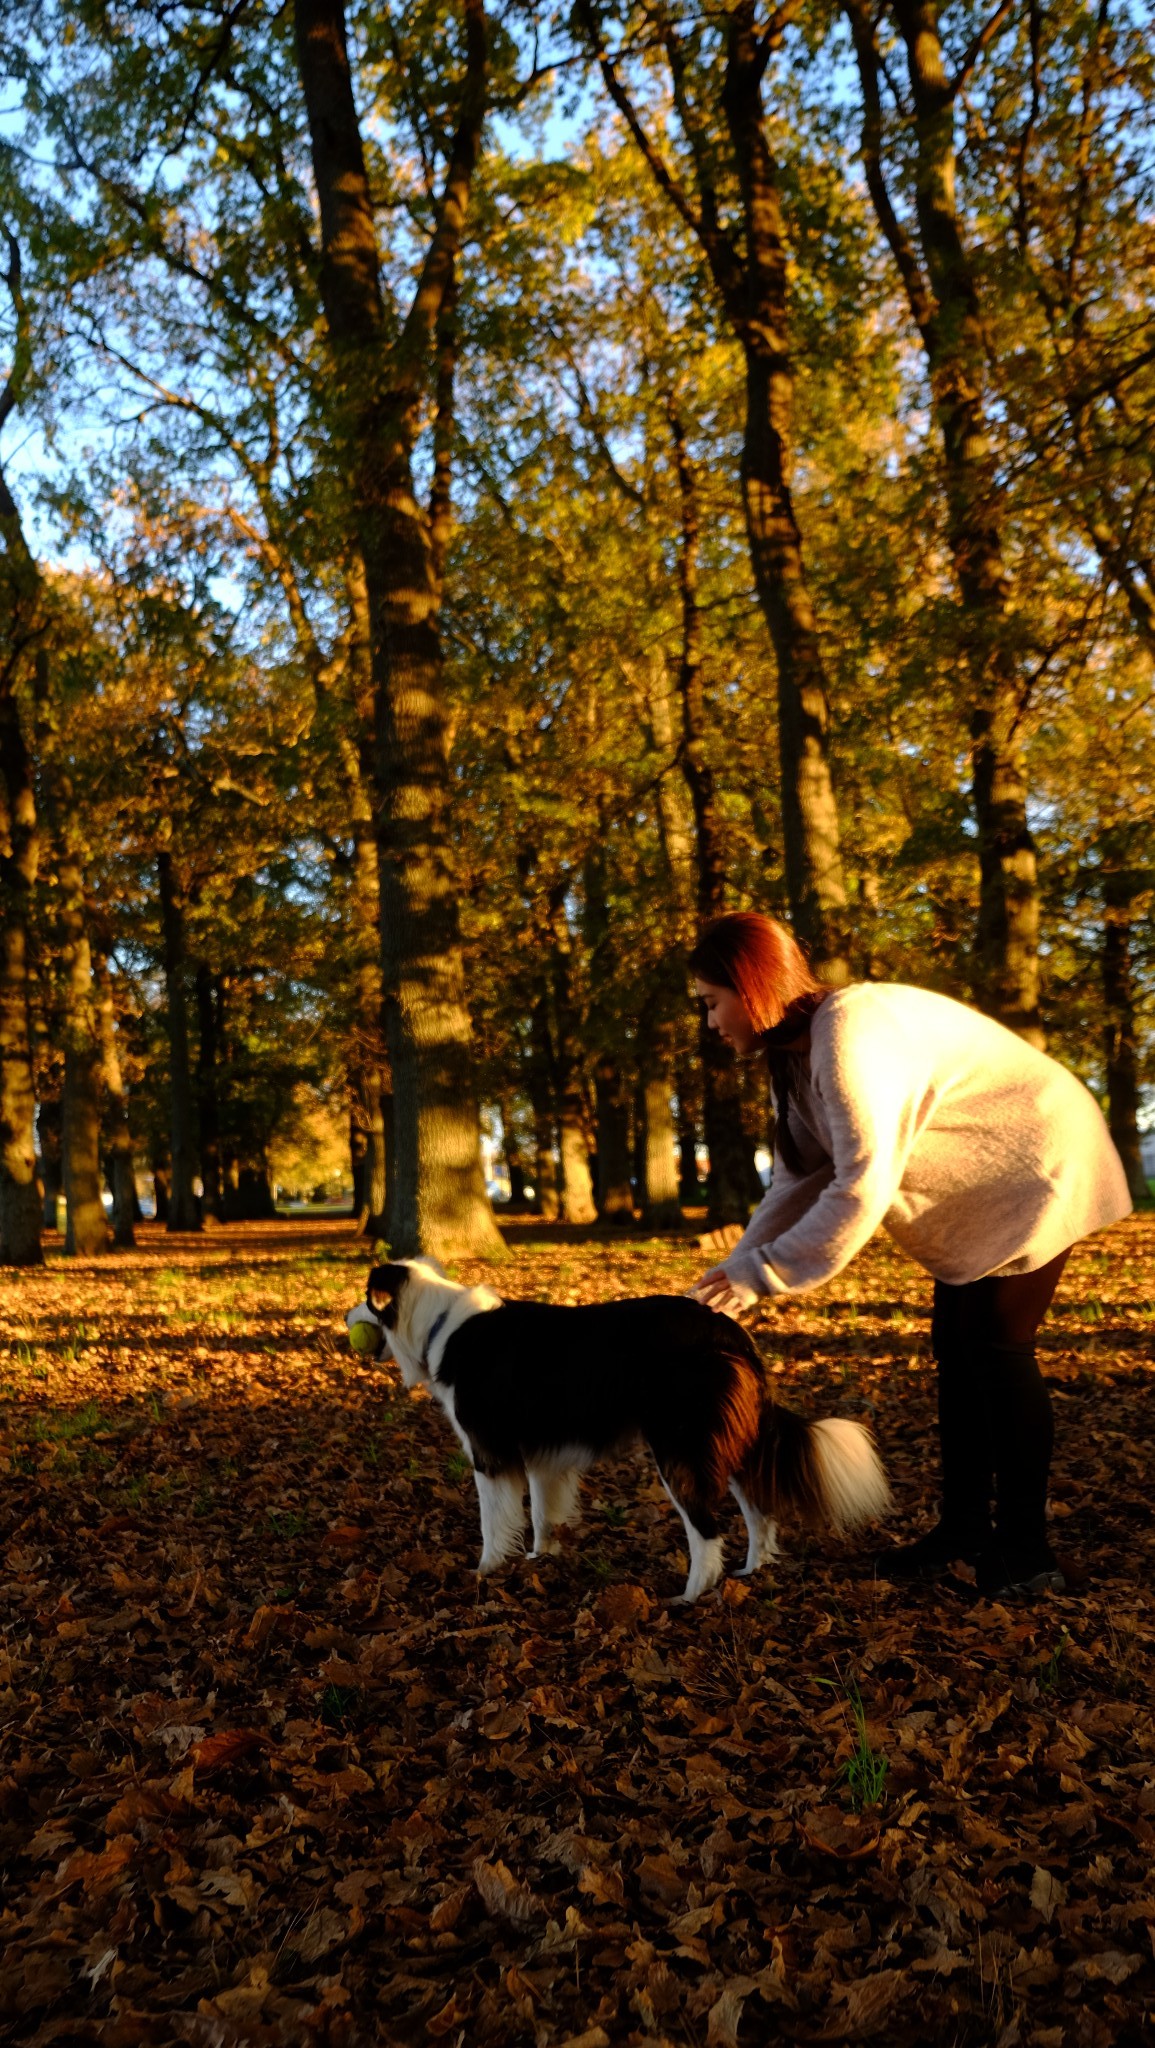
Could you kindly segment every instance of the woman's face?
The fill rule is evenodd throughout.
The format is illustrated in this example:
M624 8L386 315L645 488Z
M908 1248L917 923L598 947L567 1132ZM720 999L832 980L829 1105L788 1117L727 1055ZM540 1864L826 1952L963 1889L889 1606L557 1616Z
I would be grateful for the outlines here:
M695 983L696 995L705 1002L708 1027L718 1031L724 1043L728 1044L740 1055L745 1055L753 1049L758 1033L750 1014L736 991L698 979Z

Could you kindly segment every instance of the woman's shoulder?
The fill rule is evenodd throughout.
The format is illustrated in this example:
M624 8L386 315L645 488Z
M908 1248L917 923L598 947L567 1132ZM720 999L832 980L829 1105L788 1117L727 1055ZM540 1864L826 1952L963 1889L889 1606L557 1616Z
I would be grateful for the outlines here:
M862 981L850 983L831 992L821 1004L815 1021L822 1020L827 1027L879 1023L913 1017L925 1018L929 1011L954 1012L960 1019L975 1014L954 999L908 984L889 982Z
M954 998L908 984L889 982L855 982L832 992L821 1005L812 1023L812 1044L844 1058L852 1048L869 1049L871 1059L893 1059L920 1065L933 1056L935 1049L983 1033L993 1022Z
M1007 1026L954 997L909 984L886 982L857 982L833 992L821 1005L812 1028L812 1039L846 1055L848 1048L869 1048L871 1052L923 1066L959 1059L969 1061L978 1058L1000 1068L1055 1064Z

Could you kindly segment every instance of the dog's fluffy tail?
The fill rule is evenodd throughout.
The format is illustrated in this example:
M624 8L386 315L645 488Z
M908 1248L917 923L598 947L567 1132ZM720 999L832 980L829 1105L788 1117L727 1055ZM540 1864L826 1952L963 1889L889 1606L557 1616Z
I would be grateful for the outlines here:
M890 1505L890 1490L870 1432L863 1424L841 1417L812 1422L768 1401L763 1412L758 1437L739 1476L739 1483L762 1513L775 1519L796 1518L809 1527L829 1527L840 1533L884 1514Z

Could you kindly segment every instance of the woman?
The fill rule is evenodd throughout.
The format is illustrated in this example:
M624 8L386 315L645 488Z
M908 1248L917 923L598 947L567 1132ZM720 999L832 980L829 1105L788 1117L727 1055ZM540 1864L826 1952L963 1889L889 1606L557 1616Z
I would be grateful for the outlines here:
M829 992L818 983L791 934L766 917L738 912L715 921L690 957L709 1022L741 1058L767 1053L777 1108L772 1185L733 1251L698 1281L695 1294L715 1309L736 1312L761 1297L814 1289L838 1273L881 1225L935 1280L931 1346L937 1365L943 1498L939 1523L915 1543L886 1552L877 1567L890 1578L940 1577L960 1558L973 1565L979 1590L988 1596L1064 1588L1043 1524L1054 1422L1034 1343L1072 1244L1130 1212L1124 1171L1095 1100L1071 1074L1000 1024L945 997L904 985L863 983Z

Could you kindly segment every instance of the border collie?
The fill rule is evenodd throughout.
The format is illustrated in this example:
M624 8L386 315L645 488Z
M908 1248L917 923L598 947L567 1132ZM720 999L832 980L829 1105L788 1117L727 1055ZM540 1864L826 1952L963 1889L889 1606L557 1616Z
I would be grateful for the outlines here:
M752 1338L735 1321L687 1297L647 1297L575 1308L504 1301L485 1287L466 1288L447 1279L431 1260L415 1259L373 1268L366 1299L346 1320L376 1322L408 1388L424 1384L442 1405L473 1465L481 1518L480 1574L490 1574L524 1546L524 1491L528 1480L534 1557L558 1553L557 1528L577 1520L579 1477L600 1458L641 1438L650 1448L665 1486L685 1525L691 1565L682 1600L693 1603L718 1582L724 1568L719 1519L728 1490L739 1503L749 1536L744 1576L776 1556L776 1517L792 1513L806 1525L844 1530L886 1512L890 1492L871 1438L864 1425L844 1418L810 1422L773 1403Z

